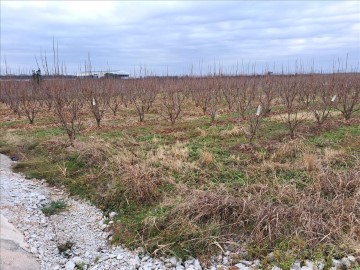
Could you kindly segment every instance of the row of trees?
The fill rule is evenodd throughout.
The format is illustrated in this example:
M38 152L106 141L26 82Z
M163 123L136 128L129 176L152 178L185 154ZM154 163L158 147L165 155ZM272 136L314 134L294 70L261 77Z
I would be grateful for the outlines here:
M42 79L34 73L33 79L28 81L22 80L15 80L1 81L0 101L6 103L19 117L24 114L32 125L40 111L53 112L59 123L64 128L72 143L81 127L84 112L91 112L99 128L106 111L110 111L115 117L121 107L133 107L137 114L140 122L145 121L145 116L155 104L161 107L158 112L174 126L191 102L200 108L204 115L208 115L211 122L214 122L220 111L239 112L239 120L245 128L244 132L251 141L256 134L262 118L272 114L274 107L279 114L278 117L285 123L292 137L301 123L313 115L319 125L324 123L333 109L339 111L345 119L349 120L354 112L360 109L360 74L308 74L225 77L227 76L168 78L147 78L123 80L111 78L103 79Z

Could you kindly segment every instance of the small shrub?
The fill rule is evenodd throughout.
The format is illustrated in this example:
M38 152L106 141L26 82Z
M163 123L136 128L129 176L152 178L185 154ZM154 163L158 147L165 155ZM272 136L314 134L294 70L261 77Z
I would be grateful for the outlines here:
M67 207L66 203L64 201L58 200L60 201L52 201L49 205L42 208L42 212L47 216L48 216L52 215L57 214L62 211Z

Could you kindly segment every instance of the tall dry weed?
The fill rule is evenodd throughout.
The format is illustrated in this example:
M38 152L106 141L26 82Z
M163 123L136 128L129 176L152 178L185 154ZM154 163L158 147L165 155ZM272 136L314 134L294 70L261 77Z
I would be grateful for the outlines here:
M310 153L305 153L303 156L304 165L306 170L310 172L315 170L317 165L317 159L315 155Z

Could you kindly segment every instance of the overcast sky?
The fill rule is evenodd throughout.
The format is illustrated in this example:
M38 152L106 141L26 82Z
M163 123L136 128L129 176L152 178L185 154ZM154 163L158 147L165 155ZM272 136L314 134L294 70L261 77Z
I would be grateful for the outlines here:
M206 73L211 69L221 67L223 71L231 72L249 64L259 72L266 69L279 70L282 65L294 67L296 61L306 67L310 67L313 60L317 69L331 70L340 58L343 65L348 53L348 66L359 67L360 51L360 1L233 1L110 1L106 2L40 1L11 1L1 0L1 69L4 74L6 60L8 71L18 74L19 70L27 72L37 68L35 55L42 70L40 55L46 52L49 65L53 66L53 38L58 42L59 60L65 63L69 74L73 74L84 69L85 61L90 57L93 70L123 70L132 73L141 66L156 74L178 74L189 73L193 65L193 71Z

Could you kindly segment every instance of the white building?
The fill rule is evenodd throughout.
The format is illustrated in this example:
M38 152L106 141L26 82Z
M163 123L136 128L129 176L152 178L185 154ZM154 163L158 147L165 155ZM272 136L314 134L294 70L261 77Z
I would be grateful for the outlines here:
M79 77L90 77L97 78L110 77L129 78L130 74L128 72L122 71L93 71L89 72L82 72L77 74L76 76Z

